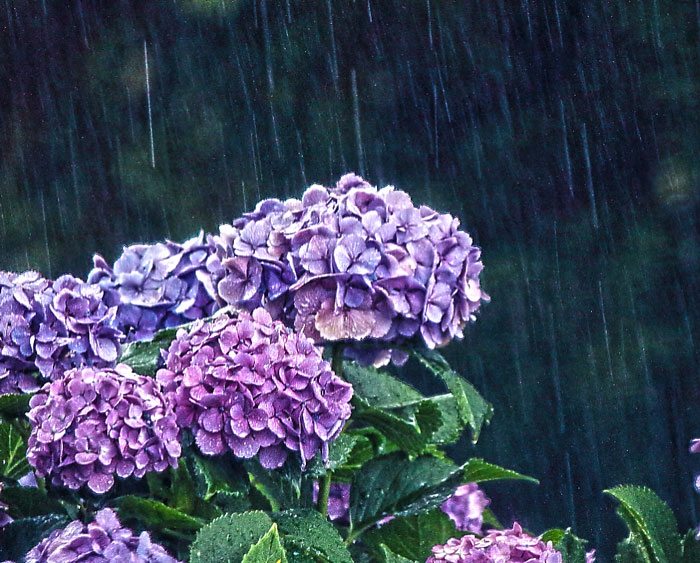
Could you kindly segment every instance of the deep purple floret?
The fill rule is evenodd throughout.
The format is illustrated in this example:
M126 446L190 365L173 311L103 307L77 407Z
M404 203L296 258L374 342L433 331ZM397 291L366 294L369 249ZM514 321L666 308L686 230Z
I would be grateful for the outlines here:
M320 450L326 460L328 444L338 436L351 412L352 387L334 374L311 340L304 336L290 332L280 321L274 321L265 309L255 309L252 314L244 312L237 316L222 314L210 322L197 322L187 331L182 328L168 350L165 368L158 371L157 378L175 409L178 425L191 431L200 450L207 455L218 455L230 449L239 458L251 458L257 455L261 464L267 468L279 467L285 462L289 450L300 452L303 466Z
M209 289L220 303L247 309L263 306L276 317L319 342L343 340L372 340L397 344L419 336L430 349L443 346L454 338L461 338L463 329L487 296L480 288L479 276L482 268L479 251L467 233L459 229L459 221L448 214L440 214L425 206L415 207L407 193L397 190L393 186L377 189L355 174L346 174L333 189L313 184L299 200L266 200L259 203L253 212L220 229L220 234L210 238L216 250L206 261L212 279ZM371 354L364 352L356 358L379 363L389 361L392 352L379 350Z
M94 493L103 494L113 487L115 476L140 478L150 471L162 471L168 467L177 467L181 453L180 434L175 415L154 379L136 374L127 365L119 364L114 368L98 370L88 367L71 370L61 379L47 384L31 399L28 417L32 426L32 431L28 441L27 458L39 477L50 477L53 484L77 489L86 484Z
M492 530L482 538L468 534L458 539L453 537L446 544L433 547L431 556L427 559L426 563L436 563L442 561L453 563L562 563L562 554L553 548L551 541L546 543L525 533L518 523L514 523L512 529L500 530Z
M82 522L75 520L62 529L56 530L29 551L25 557L26 563L45 563L83 561L87 562L162 563L177 563L176 559L168 554L163 547L152 542L148 532L143 532L137 537L131 529L122 526L115 512L109 508L104 508L95 514L95 520L86 526Z

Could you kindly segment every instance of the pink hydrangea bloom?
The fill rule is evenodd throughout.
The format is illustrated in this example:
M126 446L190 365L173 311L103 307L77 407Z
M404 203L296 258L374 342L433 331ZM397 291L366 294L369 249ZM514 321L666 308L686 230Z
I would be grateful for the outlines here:
M229 450L242 459L257 456L265 468L279 467L284 463L290 450L300 452L303 466L320 450L325 461L328 454L328 444L337 438L351 413L352 386L332 373L329 363L323 359L320 351L309 338L289 331L280 321L273 321L267 310L260 309L234 316L222 314L211 322L197 322L188 330L181 329L167 352L166 367L158 371L157 378L175 408L179 425L192 431L199 449L206 455L217 455Z
M562 563L562 554L554 549L551 542L544 543L539 539L526 534L518 523L514 523L512 529L500 530L492 530L482 538L472 535L466 535L461 538L451 538L446 544L433 547L431 556L427 559L426 563L436 563L442 561L453 563Z

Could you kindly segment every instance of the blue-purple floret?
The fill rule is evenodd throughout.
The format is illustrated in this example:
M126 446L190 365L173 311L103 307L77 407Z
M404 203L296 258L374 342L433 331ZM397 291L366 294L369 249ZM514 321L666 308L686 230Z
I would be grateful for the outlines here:
M115 512L109 508L105 508L96 513L93 523L86 525L76 519L62 529L56 530L27 553L25 559L26 563L42 563L78 561L94 563L103 562L144 563L177 563L176 559L168 554L163 547L152 542L149 533L144 531L138 536L130 529L122 526Z
M407 193L390 186L378 189L354 174L347 174L332 188L315 185L307 189L301 200L266 200L259 203L254 211L221 228L220 235L211 238L216 250L207 260L213 287L220 302L248 309L263 306L277 317L318 342L345 340L376 340L398 344L419 335L429 348L444 346L454 338L460 338L464 327L488 296L480 288L479 275L482 269L479 250L466 232L459 229L459 221L448 214L441 214L426 206L415 207Z
M211 322L197 322L188 330L181 329L167 352L165 367L158 372L157 379L175 408L179 426L190 429L200 450L207 455L218 455L230 450L239 458L257 457L265 468L279 467L284 463L290 450L300 452L303 466L320 450L325 461L328 454L328 444L339 435L351 412L352 387L334 374L311 340L304 336L290 332L281 322L273 320L267 311L261 308L235 316L222 314Z
M207 290L210 275L205 268L206 261L213 251L213 246L207 242L204 233L198 235L181 244L170 241L148 245L137 244L125 247L121 255L111 267L99 254L93 257L94 267L87 280L98 285L106 292L106 300L117 308L115 326L125 334L128 342L151 339L158 330L179 325L211 315L218 306Z
M44 279L36 272L29 271L22 274L0 272L0 394L34 391L39 385L33 374L38 371L44 378L52 380L60 378L66 370L83 365L106 367L114 364L120 352L123 335L113 325L117 309L105 302L103 290L99 286L87 283L70 275L64 275L54 281Z
M134 477L139 478L152 471L162 471L168 467L177 467L181 453L180 434L175 415L154 379L136 374L127 365L119 364L114 368L96 369L86 367L68 371L62 379L47 384L30 401L31 410L28 414L32 429L28 442L27 458L39 477L50 477L54 485L77 489L86 484L94 493L103 494L113 487L115 475L122 478Z

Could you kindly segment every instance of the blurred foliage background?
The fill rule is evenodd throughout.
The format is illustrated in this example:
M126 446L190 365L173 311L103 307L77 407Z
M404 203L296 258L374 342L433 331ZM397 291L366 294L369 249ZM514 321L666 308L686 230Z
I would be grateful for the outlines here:
M95 251L113 260L130 241L181 240L201 230L213 231L265 197L297 197L309 183L331 183L351 169L377 184L391 183L410 192L415 200L457 215L484 251L483 285L493 298L462 340L445 353L497 408L495 418L476 447L465 439L454 452L460 458L476 455L540 478L542 485L498 484L486 488L494 510L507 524L514 518L533 531L568 524L607 554L624 533L601 489L623 482L648 485L673 506L684 528L697 524L700 505L691 484L700 462L687 453L690 438L700 435L699 330L700 213L700 8L697 1L663 0L518 0L424 1L370 0L231 0L113 1L4 0L0 18L0 268L86 275Z

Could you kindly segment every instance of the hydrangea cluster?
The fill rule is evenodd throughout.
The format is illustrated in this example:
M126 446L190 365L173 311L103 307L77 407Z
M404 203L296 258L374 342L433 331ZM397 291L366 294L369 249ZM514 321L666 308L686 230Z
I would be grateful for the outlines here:
M526 534L518 523L514 523L512 529L500 530L491 530L488 534L481 538L471 535L466 535L459 539L455 538L450 539L445 545L439 545L432 548L432 554L425 563L435 563L442 561L453 563L562 563L562 555L552 547L551 541L546 544L539 539Z
M81 521L75 520L62 529L55 530L46 538L28 552L25 558L26 563L70 562L77 561L95 563L100 562L147 563L177 563L176 559L168 554L163 547L152 542L149 533L144 531L137 537L130 529L122 526L115 512L109 508L104 508L97 513L93 522L86 526Z
M217 250L207 261L213 288L222 303L250 309L261 305L317 342L326 341L371 339L396 343L420 334L428 347L436 348L462 336L462 330L487 296L480 288L479 277L482 267L479 250L467 233L459 229L459 221L448 214L441 214L426 206L415 207L408 194L391 186L379 190L354 174L347 174L331 189L316 184L307 189L301 200L291 199L284 202L273 199L260 202L254 211L221 228L220 235L211 238Z
M54 281L44 279L36 271L20 274L0 272L0 394L32 391L38 387L36 379L31 374L38 370L46 379L59 379L67 369L82 365L104 367L113 365L120 352L121 333L112 326L117 307L109 307L104 300L104 293L99 286L87 283L70 275L64 275Z
M88 278L89 282L98 284L106 291L109 303L118 307L116 326L125 333L128 341L151 339L154 333L161 329L178 325L211 315L217 307L216 303L207 291L210 276L205 267L206 259L213 251L213 247L207 243L203 232L181 244L169 241L148 245L134 245L125 247L121 255L111 267L100 254L93 257L94 267Z
M31 411L27 414L33 429L28 441L27 458L39 477L51 477L53 484L77 489L86 484L94 493L103 494L113 487L115 474L123 479L132 476L140 478L149 471L162 471L168 467L177 467L181 452L180 433L173 410L167 403L156 382L151 378L135 374L127 365L119 364L115 367L98 370L88 367L71 370L61 379L47 384L30 401Z
M159 370L157 377L169 399L174 404L179 426L191 429L202 454L217 455L229 449L238 457L251 458L258 454L262 465L267 468L280 467L286 459L288 450L299 451L304 466L320 449L325 461L329 442L337 438L351 411L352 387L334 374L310 339L290 332L280 321L273 321L268 312L261 308L238 316L222 314L211 322L195 322L189 331L181 329L168 350L165 368Z
M457 529L461 531L468 531L478 534L482 534L483 516L483 512L490 503L490 501L476 483L468 483L458 487L453 495L440 506L441 510L447 514L454 522Z

